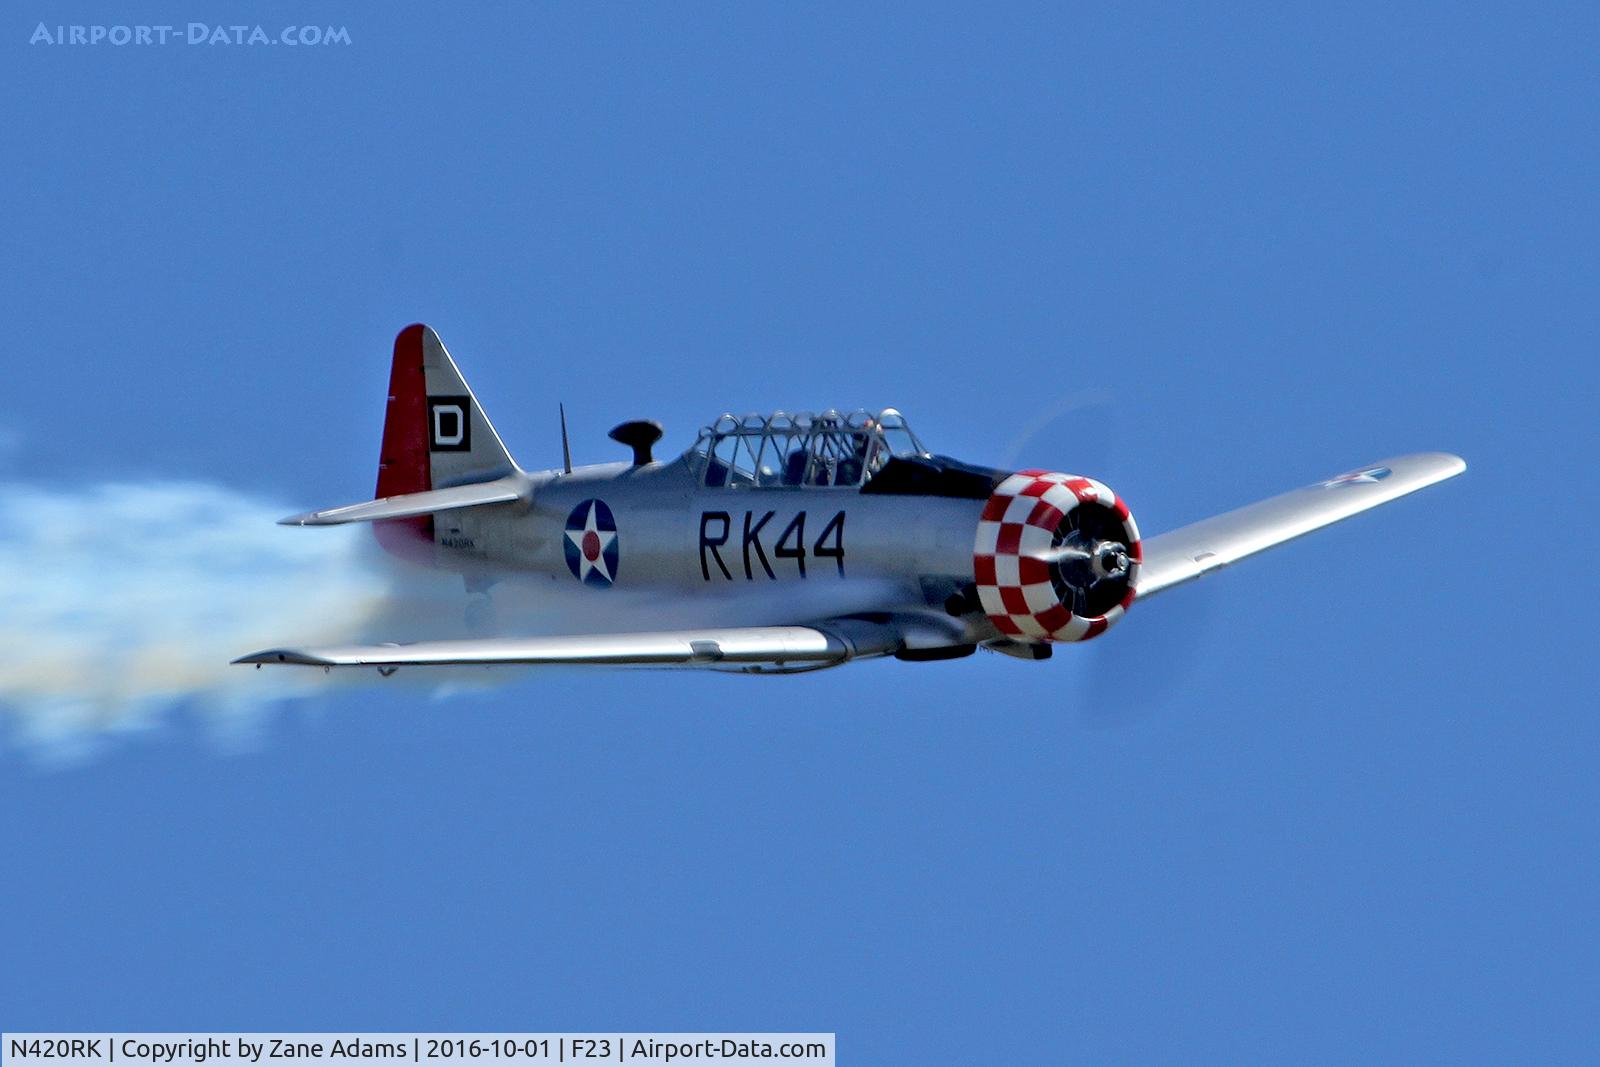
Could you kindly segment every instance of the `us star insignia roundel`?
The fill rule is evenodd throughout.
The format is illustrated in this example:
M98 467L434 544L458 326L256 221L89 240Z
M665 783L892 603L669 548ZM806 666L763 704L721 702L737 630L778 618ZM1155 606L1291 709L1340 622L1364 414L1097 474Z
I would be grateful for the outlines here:
M619 542L615 520L609 506L597 499L589 499L578 504L569 515L565 527L564 547L566 561L573 575L586 584L604 588L612 585L616 577L619 558Z
M1389 467L1378 466L1350 472L1322 483L1325 488L1337 488L1350 485L1375 483L1387 477L1392 473Z

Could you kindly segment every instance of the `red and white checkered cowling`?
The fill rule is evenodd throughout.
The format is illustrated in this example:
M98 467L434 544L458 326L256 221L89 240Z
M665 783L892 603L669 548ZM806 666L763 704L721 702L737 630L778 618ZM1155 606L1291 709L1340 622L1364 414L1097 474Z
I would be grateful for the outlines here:
M974 545L974 569L978 600L989 619L1003 635L1023 641L1080 641L1096 637L1120 619L1133 600L1141 556L1139 532L1126 504L1101 482L1074 475L1036 470L1013 473L996 487L982 513ZM1075 602L1061 569L1049 561L1048 554L1075 531L1090 525L1111 534L1126 547L1129 561L1126 574L1090 599L1111 601L1091 614L1073 612Z

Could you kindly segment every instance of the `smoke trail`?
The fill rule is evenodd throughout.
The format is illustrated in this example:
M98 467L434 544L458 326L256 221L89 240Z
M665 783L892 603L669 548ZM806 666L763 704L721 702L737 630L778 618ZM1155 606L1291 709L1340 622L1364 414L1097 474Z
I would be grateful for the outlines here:
M464 674L446 668L405 670L398 678L294 668L256 670L229 664L239 654L267 647L564 632L770 624L775 619L868 610L901 592L890 583L852 582L850 602L835 592L787 588L761 600L729 589L687 599L670 591L589 595L576 583L553 583L544 575L472 567L475 583L493 586L490 619L469 627L462 573L394 564L377 551L366 526L305 530L276 526L275 519L296 509L210 483L151 482L54 489L0 481L0 744L11 737L47 760L70 760L91 753L106 735L150 728L176 709L191 710L229 739L251 728L272 704L346 685L425 686L440 696L473 692L526 678L528 669L507 667Z
M229 659L251 649L278 643L352 639L387 600L390 580L370 559L359 530L295 531L273 524L291 509L214 485L195 483L124 483L63 490L0 482L0 724L26 746L51 755L75 755L91 748L96 734L147 727L169 708L189 706L216 724L239 723L273 702L325 686L320 672L258 672L229 667Z

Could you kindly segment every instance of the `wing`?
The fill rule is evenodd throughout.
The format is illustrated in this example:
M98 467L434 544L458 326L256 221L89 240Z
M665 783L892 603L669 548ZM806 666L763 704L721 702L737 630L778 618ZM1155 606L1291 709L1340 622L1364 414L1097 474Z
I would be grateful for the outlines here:
M1460 457L1444 453L1421 453L1383 460L1363 468L1144 540L1137 592L1140 599L1194 579L1219 568L1462 473L1467 466Z
M727 670L801 670L835 665L860 657L890 654L905 647L906 637L899 626L840 619L824 625L709 629L589 635L432 641L407 644L354 645L269 649L234 659L234 664L287 664L332 667L377 667L386 672L397 667L583 664L704 667Z

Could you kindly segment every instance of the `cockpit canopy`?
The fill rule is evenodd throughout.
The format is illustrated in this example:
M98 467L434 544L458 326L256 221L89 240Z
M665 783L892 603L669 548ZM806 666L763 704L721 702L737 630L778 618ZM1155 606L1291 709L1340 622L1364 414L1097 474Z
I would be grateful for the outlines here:
M820 486L851 487L860 486L894 456L918 456L928 454L898 411L890 408L877 412L858 410L844 414L830 409L819 414L803 412L737 416L725 414L703 430L685 458L704 486Z

